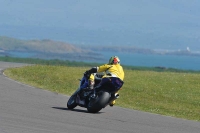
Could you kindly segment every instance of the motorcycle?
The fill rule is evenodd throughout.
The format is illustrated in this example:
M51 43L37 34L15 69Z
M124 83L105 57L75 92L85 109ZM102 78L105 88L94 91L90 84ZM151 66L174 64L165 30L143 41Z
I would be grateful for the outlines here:
M97 89L90 90L86 89L83 88L84 84L88 82L87 78L84 75L80 81L80 84L78 89L77 89L69 99L67 103L68 110L69 109L73 109L77 106L83 107L86 108L89 113L96 113L107 106L111 102L116 99L119 98L119 94L115 93L117 92L115 88L111 82L104 85L103 85ZM101 77L97 76L97 73L95 76L95 85L94 89L101 81ZM122 83L121 85L122 87L123 81L120 82Z

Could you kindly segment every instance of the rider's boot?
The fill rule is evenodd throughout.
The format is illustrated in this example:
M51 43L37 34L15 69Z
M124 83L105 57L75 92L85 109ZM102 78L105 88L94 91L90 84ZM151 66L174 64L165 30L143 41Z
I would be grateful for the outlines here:
M115 100L111 101L109 104L112 108L115 103L116 103Z

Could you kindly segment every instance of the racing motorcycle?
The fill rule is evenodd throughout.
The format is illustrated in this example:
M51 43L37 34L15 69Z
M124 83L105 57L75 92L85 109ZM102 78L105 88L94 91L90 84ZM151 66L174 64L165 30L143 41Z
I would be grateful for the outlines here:
M86 108L89 113L96 113L107 106L111 102L116 99L119 98L119 94L116 93L116 90L112 83L112 82L107 83L104 85L103 85L97 89L94 89L90 90L86 88L86 89L82 87L84 83L89 81L87 79L84 75L80 81L80 83L79 88L75 91L69 99L67 103L68 110L69 109L73 109L77 106L83 107ZM101 81L102 76L98 76L98 74L96 74L95 77L95 86L97 86ZM115 81L113 82L117 82L119 81ZM119 82L122 83L123 85L123 82Z

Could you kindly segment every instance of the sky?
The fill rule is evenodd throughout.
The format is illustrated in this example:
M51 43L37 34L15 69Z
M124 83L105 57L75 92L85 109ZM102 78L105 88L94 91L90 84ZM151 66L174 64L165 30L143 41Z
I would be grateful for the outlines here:
M126 45L138 47L157 49L185 49L189 47L191 51L200 51L200 0L122 0L57 0L59 1L51 0L0 0L0 36L7 36L22 39L49 39L63 41L81 45L85 44L94 45Z

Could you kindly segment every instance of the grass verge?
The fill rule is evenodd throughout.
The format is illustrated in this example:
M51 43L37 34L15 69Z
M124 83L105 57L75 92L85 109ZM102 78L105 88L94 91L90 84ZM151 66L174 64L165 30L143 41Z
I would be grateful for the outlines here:
M123 89L119 92L121 97L117 100L117 105L123 107L154 113L176 117L181 118L200 121L200 82L200 74L196 73L160 72L125 69L125 77ZM40 65L35 65L33 66L28 66L17 68L10 68L5 70L5 74L11 78L30 85L40 88L49 90L55 92L70 95L76 90L79 84L78 79L82 77L83 72L91 67L78 67L62 66Z

